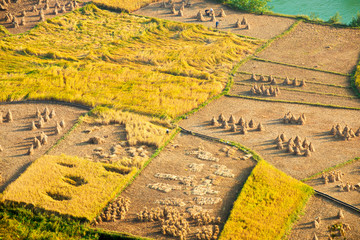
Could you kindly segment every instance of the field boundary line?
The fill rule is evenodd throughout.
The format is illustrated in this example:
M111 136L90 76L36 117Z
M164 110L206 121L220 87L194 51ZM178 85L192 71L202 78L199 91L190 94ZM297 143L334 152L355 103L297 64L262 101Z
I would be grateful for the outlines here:
M296 68L308 70L322 72L337 75L351 77L351 74L335 72L333 71L319 69L303 66L301 66L293 64L281 62L265 59L258 57L253 57L252 59L256 61L258 61L270 63L287 66L291 67L295 67Z
M309 81L304 78L302 79L298 79L299 81L304 80L306 80L306 83L318 85L322 85L332 87L342 88L349 89L354 89L350 86L346 86L333 84L326 83L315 81ZM256 74L257 76L261 75L265 77L273 76L274 78L279 79L287 79L284 77L282 77L275 75L260 74ZM254 74L249 72L243 71L239 71L236 73L244 75L251 75ZM258 82L253 82L256 83ZM279 85L281 84L276 84Z
M309 91L298 89L282 87L279 87L279 85L275 85L280 89L283 91L297 92L304 93L319 95L331 96L344 98L355 99L359 99L359 97L355 96L342 95L333 93L319 92L313 91ZM233 83L236 85L247 86L253 86L253 84L251 83L237 82ZM263 83L265 83L264 81Z
M360 209L352 205L342 201L329 195L319 191L315 189L314 188L315 194L316 194L322 197L334 202L343 206L356 212L360 214Z
M294 101L275 99L269 99L254 97L242 95L227 94L224 96L236 98L241 98L245 99L262 101L269 102L273 102L286 103L293 104L306 105L320 107L324 107L338 109L354 110L359 111L360 109L360 108L354 107L341 106L337 105L325 104L316 103L304 102Z
M354 158L342 163L340 163L331 167L325 169L308 177L301 180L303 182L305 182L313 179L321 175L323 174L321 173L326 173L339 168L349 165L356 162L360 160L360 157L356 157Z
M12 101L2 101L1 100L0 105L15 104L50 104L65 105L73 107L75 107L90 111L90 110L94 108L86 105L81 104L57 100L52 100L48 99L50 100L30 100Z

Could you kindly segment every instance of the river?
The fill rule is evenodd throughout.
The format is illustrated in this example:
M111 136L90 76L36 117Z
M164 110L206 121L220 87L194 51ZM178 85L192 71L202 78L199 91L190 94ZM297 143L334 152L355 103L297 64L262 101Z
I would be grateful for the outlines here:
M331 17L335 15L337 11L342 18L341 22L346 24L351 22L353 16L356 16L357 12L360 12L360 0L272 0L267 4L272 7L272 12L277 13L292 15L305 15L310 16L311 14L316 16L323 20L327 21Z

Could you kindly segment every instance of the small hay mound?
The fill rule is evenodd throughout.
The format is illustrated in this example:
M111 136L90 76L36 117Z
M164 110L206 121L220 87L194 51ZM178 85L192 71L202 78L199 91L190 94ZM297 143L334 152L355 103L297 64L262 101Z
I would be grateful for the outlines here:
M105 142L105 139L104 139L100 137L94 136L96 137L93 137L89 138L88 143L93 144L101 144Z

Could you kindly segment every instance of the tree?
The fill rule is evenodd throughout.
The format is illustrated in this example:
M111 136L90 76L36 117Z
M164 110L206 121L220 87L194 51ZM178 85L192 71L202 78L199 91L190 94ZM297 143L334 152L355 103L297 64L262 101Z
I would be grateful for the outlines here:
M356 16L357 17L353 17L351 23L350 21L350 26L353 27L359 27L360 25L360 13L358 12Z

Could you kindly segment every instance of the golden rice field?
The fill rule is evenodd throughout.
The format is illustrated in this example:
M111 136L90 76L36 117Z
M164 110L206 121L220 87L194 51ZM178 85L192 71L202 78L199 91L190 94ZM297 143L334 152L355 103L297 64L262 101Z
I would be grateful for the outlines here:
M126 0L96 0L92 2L100 7L103 7L108 9L112 9L114 10L131 12L139 9L153 2L156 2L160 0L130 0L132 1Z
M124 124L127 135L127 140L130 145L144 144L150 146L154 146L158 148L166 142L170 134L172 133L166 134L166 124L169 129L171 126L167 121L163 120L156 120L149 117L136 114L129 112L125 112L118 109L103 107L99 106L90 111L90 116L83 117L83 121L90 123L102 124L106 125L114 123L120 124ZM157 124L153 124L154 120Z
M297 180L288 176L267 163L262 159L256 166L247 180L235 203L228 219L220 236L219 240L232 239L247 239L251 240L260 239L282 239L290 229L292 224L296 219L310 197L313 193L313 189Z
M91 162L87 160L64 155L56 156L45 155L37 160L14 182L6 188L2 195L2 200L30 204L43 209L90 220L97 216L110 200L114 198L119 191L124 188L130 179L136 174L137 169Z
M256 40L243 38L230 33L223 33L198 25L193 25L135 16L123 13L119 14L99 9L92 3L83 8L60 17L48 20L25 34L7 36L0 39L0 101L10 101L28 99L53 99L80 103L92 106L103 104L111 105L126 110L166 117L174 117L189 111L213 96L221 92L228 80L228 75L233 66L244 57L254 52L261 42Z

